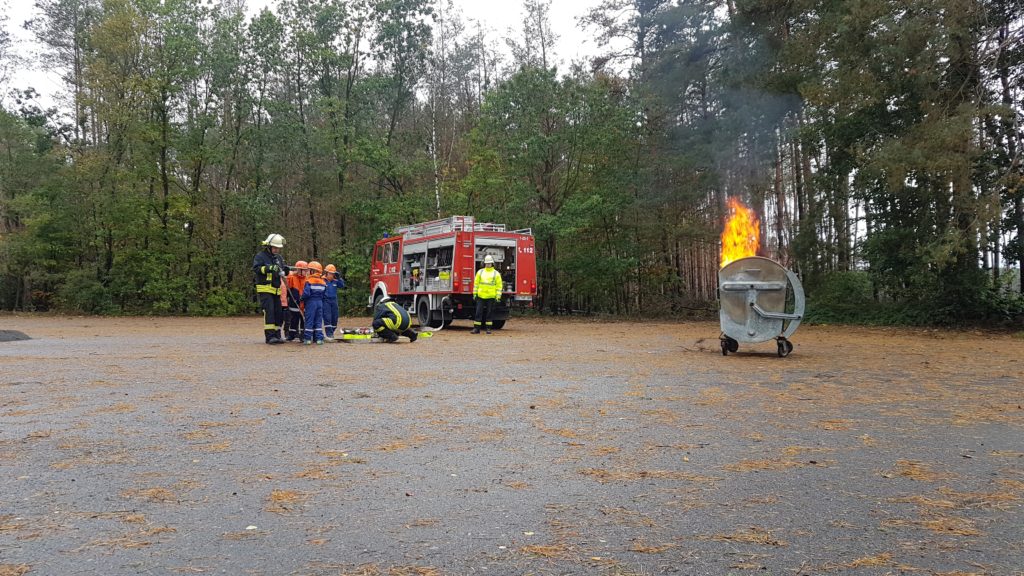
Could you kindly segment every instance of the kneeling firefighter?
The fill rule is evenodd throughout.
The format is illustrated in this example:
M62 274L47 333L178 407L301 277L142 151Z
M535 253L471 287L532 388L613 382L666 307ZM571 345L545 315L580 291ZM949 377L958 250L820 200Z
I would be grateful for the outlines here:
M415 343L418 334L410 328L411 320L408 311L389 297L384 297L378 304L372 325L375 335L390 343L396 342L399 336L405 336Z
M256 291L261 308L264 314L264 326L265 340L267 344L278 344L283 342L280 333L284 318L283 307L281 303L282 279L288 270L281 255L285 242L284 236L272 232L261 244L264 248L255 255L252 266Z

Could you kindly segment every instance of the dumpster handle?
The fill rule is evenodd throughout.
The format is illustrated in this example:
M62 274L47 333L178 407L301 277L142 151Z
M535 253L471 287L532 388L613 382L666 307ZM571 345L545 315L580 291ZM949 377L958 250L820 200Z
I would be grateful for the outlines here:
M750 305L755 312L761 316L768 319L791 320L798 320L802 318L802 316L797 314L781 313L775 313L766 311L759 306L756 302L751 302Z

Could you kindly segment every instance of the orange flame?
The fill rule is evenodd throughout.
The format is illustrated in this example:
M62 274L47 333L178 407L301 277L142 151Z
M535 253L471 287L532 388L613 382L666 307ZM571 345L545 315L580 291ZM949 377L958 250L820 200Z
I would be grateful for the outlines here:
M760 229L760 222L755 212L740 201L734 198L729 198L727 202L729 210L729 216L726 221L721 237L722 244L721 261L721 268L736 260L757 255L759 247Z

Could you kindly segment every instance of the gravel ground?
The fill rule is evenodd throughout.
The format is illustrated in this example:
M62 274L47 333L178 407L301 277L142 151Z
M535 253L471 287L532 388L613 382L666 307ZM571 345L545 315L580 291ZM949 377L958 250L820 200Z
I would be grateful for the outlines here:
M420 342L265 346L258 319L102 318L0 315L0 327L31 337L0 342L0 576L29 574L446 575L863 574L1024 575L1024 339L1021 335L801 326L791 357L779 359L771 342L720 355L717 324L596 322L514 319L493 335L470 335L468 326L455 326ZM348 318L342 326L365 326L367 319Z

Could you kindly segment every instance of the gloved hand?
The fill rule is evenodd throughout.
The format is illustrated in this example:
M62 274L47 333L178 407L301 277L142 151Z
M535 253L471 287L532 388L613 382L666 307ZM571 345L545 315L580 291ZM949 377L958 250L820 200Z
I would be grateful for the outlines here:
M286 274L290 272L291 270L291 268L290 267L286 265L282 265L281 267L281 271Z
M280 268L276 265L272 264L272 265L266 267L267 272L270 273L276 273L279 269Z

